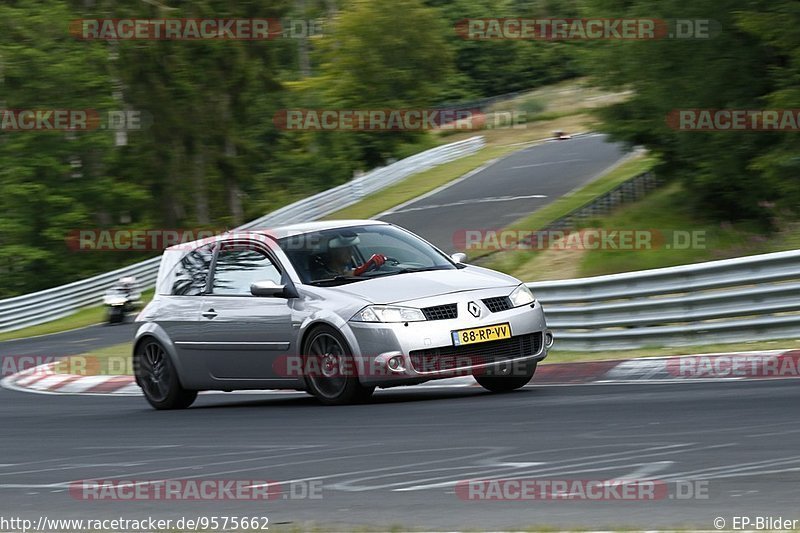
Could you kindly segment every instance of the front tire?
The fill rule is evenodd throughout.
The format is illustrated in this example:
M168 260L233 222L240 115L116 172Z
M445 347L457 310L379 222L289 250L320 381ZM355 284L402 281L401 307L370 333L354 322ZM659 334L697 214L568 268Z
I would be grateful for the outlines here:
M529 383L534 375L537 367L537 362L528 363L518 372L514 372L510 375L498 375L501 373L497 369L491 368L481 375L474 375L475 380L484 388L495 393L509 392L523 387ZM511 366L515 369L515 364Z
M137 382L142 389L146 399L151 406L158 410L186 409L196 400L197 391L186 390L181 386L176 369L169 355L160 343L153 339L148 339L139 345L134 356L134 368Z
M366 402L374 392L375 387L365 387L359 382L354 358L347 342L338 330L328 326L317 326L309 335L304 343L303 351L305 366L305 379L307 391L325 405L339 405Z

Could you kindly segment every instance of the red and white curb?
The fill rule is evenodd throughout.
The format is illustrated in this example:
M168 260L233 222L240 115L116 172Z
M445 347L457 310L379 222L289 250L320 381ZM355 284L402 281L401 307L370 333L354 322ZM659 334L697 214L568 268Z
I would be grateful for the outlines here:
M709 381L796 378L800 377L800 350L773 350L735 353L724 353L585 362L544 364L540 365L530 386L592 384L701 382ZM12 390L43 394L138 396L142 394L132 376L114 375L96 375L84 376L61 373L56 370L58 363L54 362L30 368L7 377L0 382L1 387ZM423 383L414 387L437 388L471 387L477 385L471 375ZM292 394L296 391L247 391L253 394Z
M27 369L7 377L0 381L0 386L7 389L27 392L47 394L114 395L141 395L141 390L135 382L133 376L101 375L76 375L59 372L55 369L58 363L54 362Z

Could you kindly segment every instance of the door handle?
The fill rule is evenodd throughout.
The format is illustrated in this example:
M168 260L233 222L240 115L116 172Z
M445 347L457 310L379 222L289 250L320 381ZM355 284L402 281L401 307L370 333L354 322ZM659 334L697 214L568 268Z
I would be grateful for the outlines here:
M215 318L218 315L213 308L212 308L207 311L202 313L202 316L206 318L211 319Z

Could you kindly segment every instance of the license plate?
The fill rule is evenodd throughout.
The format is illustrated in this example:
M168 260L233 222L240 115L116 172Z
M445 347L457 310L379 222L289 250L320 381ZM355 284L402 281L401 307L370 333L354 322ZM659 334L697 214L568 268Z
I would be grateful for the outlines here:
M480 343L483 342L506 339L511 337L510 323L508 323L494 325L453 331L451 333L454 346Z

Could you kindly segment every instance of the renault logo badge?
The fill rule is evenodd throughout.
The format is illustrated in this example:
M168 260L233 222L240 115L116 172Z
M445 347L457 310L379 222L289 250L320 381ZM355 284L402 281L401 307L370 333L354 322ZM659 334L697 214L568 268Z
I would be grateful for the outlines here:
M480 317L481 313L481 309L480 308L476 303L471 301L470 303L469 301L467 308L471 315L472 314L476 318Z

